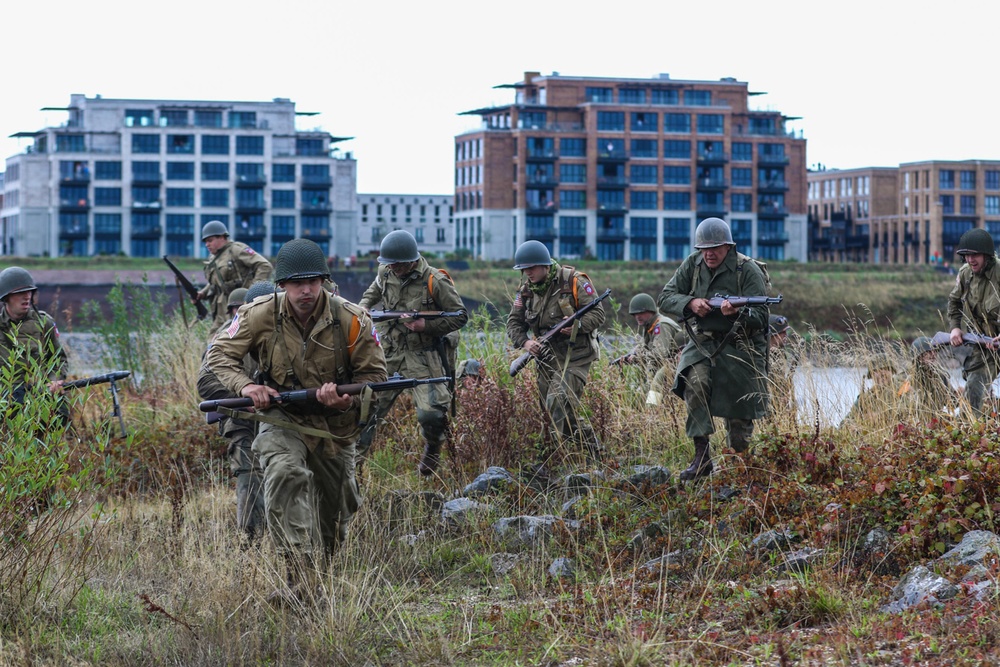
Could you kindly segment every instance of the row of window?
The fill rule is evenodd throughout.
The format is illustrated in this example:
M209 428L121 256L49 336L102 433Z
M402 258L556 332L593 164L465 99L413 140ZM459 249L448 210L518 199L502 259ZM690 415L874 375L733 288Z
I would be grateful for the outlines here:
M198 256L203 258L207 255L203 246L197 245L191 239L167 238L164 242L159 239L131 239L129 246L132 257L158 257L164 254L176 257L183 256ZM105 237L93 239L93 255L117 255L123 252L124 246L120 238ZM60 256L86 256L90 254L87 239L65 239L60 241ZM265 254L265 241L261 239L247 239L246 243L258 253ZM269 255L274 258L285 241L271 241ZM326 255L329 256L329 241L314 239Z
M712 92L703 90L655 89L622 87L617 89L610 87L594 87L585 88L586 101L594 103L646 104L661 105L676 105L682 103L687 106L710 106L712 102Z
M168 180L193 180L196 172L196 164L200 164L201 180L230 180L230 162L187 162L167 161L166 166L166 176ZM265 179L265 165L261 163L242 163L235 163L235 180L252 183L256 183ZM331 181L330 164L301 164L302 179L304 183L327 183ZM94 180L122 180L122 161L94 161ZM79 161L60 161L59 167L61 180L85 178L89 179L90 171L88 163ZM135 160L130 162L133 178L158 178L161 173L161 163L157 161L141 161ZM276 182L296 182L296 164L274 163L272 167L271 181Z
M660 131L660 114L653 112L638 112L598 111L597 116L597 130L602 131L626 131L626 118L629 122L627 126L631 132L644 132L655 133ZM721 114L695 114L697 132L703 134L725 134L725 116ZM688 114L664 113L663 118L662 132L667 133L679 133L690 134L692 129L692 116Z
M124 124L129 127L150 127L158 125L165 127L183 127L191 125L191 110L183 109L160 109L158 124L154 109L126 109L124 115ZM194 126L209 128L223 128L224 113L220 110L198 109L193 111L194 121ZM236 129L241 128L257 128L257 112L241 111L228 111L228 127Z
M526 176L528 186L547 186L556 183L576 183L583 184L587 182L587 164L562 163L558 166L558 180L555 165L550 163L529 166ZM617 164L599 165L598 184L659 184L659 165L637 164L628 165L628 179L625 175L625 165ZM695 169L690 165L664 165L662 169L663 185L687 185L693 183L693 178L700 184L725 184L725 167L703 167ZM758 183L763 186L785 186L784 169L762 167L757 170ZM733 187L753 187L753 168L731 167L730 172Z
M166 237L192 236L206 223L212 220L219 220L232 230L235 238L240 238L241 234L260 235L265 228L264 215L238 215L239 222L233 227L229 226L230 215L213 213L199 215L200 223L195 227L195 214L167 214L163 216L155 212L133 212L129 218L132 235L154 234L158 236L164 230ZM122 231L122 213L94 213L93 218L94 236L120 235ZM300 219L302 235L311 238L328 237L330 233L330 216L303 214ZM89 232L87 213L59 213L60 235L70 235ZM296 215L271 215L270 220L272 238L290 239L296 236ZM161 218L165 224L165 230L161 229Z
M583 138L559 138L559 150L557 154L555 139L550 137L527 137L526 142L527 156L539 158L570 157L586 157L587 140ZM627 153L625 139L609 137L597 138L598 153L602 156L612 157L659 158L660 141L653 139L630 139ZM692 140L664 140L662 158L690 159L692 154ZM699 158L726 158L723 141L698 141L694 142ZM781 143L756 143L758 159L785 160L785 145ZM746 142L731 142L731 160L738 161L752 161L754 157L754 143Z
M137 133L132 135L131 149L133 153L146 154L161 154L161 145L165 145L167 154L194 154L195 135ZM230 135L201 135L201 154L230 155ZM61 152L87 152L86 138L84 134L71 134L61 133L56 135L56 151ZM327 149L323 139L309 138L296 138L295 151L296 156L327 156ZM236 155L264 155L264 136L236 136Z
M187 207L195 205L196 193L201 206L225 207L229 205L232 190L228 188L177 188L167 187L165 194L165 205L171 207ZM235 188L235 200L238 207L249 208L266 208L263 188ZM159 205L161 194L159 186L143 186L135 185L130 188L132 205ZM94 206L122 206L122 187L94 187ZM296 190L271 190L271 208L280 209L296 209ZM82 201L86 204L88 192L86 187L60 186L60 202L67 206ZM318 208L328 203L327 192L303 189L301 193L301 201L304 207L314 206Z
M626 198L626 192L619 190L597 190L597 210L624 210L628 199L628 208L632 210L691 210L691 192L685 192L632 190ZM709 192L698 192L695 201L699 210L749 212L753 211L754 195L733 193L730 196L730 209L726 208L723 193ZM558 209L587 209L587 192L580 190L560 190L558 194ZM543 191L528 191L526 195L526 208L538 211L549 209L554 210L557 206L551 192ZM780 194L769 194L756 197L759 212L770 213L783 211L785 205L784 196Z

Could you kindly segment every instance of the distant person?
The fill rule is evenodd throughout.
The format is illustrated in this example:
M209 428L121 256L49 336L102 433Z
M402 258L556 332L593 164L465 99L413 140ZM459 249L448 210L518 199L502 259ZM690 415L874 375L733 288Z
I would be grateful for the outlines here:
M780 418L785 425L792 426L797 425L797 403L794 390L794 375L802 355L800 340L797 336L792 338L793 331L787 318L781 315L770 314L768 331L769 337L769 356L768 377L770 394L768 411L772 418Z
M950 414L956 402L957 393L952 389L948 373L937 362L937 349L932 345L930 337L922 336L916 338L911 345L912 359L909 376L904 391L910 395L918 414L925 418L941 416L945 410Z
M676 364L676 356L686 340L683 330L677 322L665 315L660 314L653 298L649 294L641 293L634 296L629 303L629 314L633 316L641 336L640 342L620 360L624 364L637 364L642 366L646 372L647 378L651 378L646 397L646 405L659 405L662 400L666 379L669 375L672 382Z
M842 422L842 426L850 425L859 426L890 426L899 422L903 412L903 378L897 374L897 370L891 354L888 350L877 350L872 353L865 379L871 381L871 385L862 387L850 410Z
M957 251L964 261L948 299L948 319L951 330L950 334L951 346L963 346L963 333L969 332L996 339L1000 333L1000 272L995 254L994 240L984 228L974 228L965 232L960 238ZM995 340L990 346L972 346L963 363L963 377L966 382L965 395L975 418L980 419L984 416L984 404L991 394L991 386L1000 371L1000 358Z

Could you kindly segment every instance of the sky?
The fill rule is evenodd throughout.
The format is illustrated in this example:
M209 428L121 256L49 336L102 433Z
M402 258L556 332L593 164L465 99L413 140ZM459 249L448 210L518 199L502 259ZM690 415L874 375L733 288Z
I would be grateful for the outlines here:
M113 0L13 1L0 10L4 109L0 113L0 154L5 157L24 150L29 142L8 136L66 122L66 112L40 112L41 107L66 107L72 93L113 98L266 101L278 97L291 98L299 112L319 112L300 121L299 129L319 128L337 136L355 137L339 146L358 158L358 193L453 193L454 136L478 126L480 119L460 112L513 102L513 91L493 86L521 81L526 70L563 75L650 78L666 72L674 79L713 80L732 76L765 95L752 98L751 106L802 118L788 125L807 139L807 164L846 169L927 160L1000 159L996 31L1000 4L979 0L933 3L928 0L840 0L836 2L641 0L614 2L546 0L463 1L265 0L174 0L160 4Z

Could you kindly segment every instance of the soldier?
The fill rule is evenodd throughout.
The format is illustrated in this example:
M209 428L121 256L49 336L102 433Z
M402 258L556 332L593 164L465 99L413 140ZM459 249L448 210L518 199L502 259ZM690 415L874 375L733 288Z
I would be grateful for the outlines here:
M411 312L432 310L458 312L460 316L434 319L402 318L390 320L376 324L384 347L389 375L398 373L408 378L424 379L434 377L453 376L458 346L458 331L469 320L464 305L448 272L430 266L420 254L414 237L402 229L388 234L382 241L378 258L379 266L376 277L358 304L367 310L380 303L384 309ZM437 470L440 459L440 451L448 433L448 414L453 398L454 385L433 384L414 387L412 393L426 446L417 468L421 475L431 475ZM377 406L366 427L359 443L359 457L365 458L373 440L378 423L387 415L400 392L384 392L377 397Z
M219 421L219 434L229 442L227 453L230 460L231 475L236 479L236 514L238 527L252 543L262 534L265 524L265 513L263 489L263 473L258 456L251 450L256 431L254 423L244 419L223 416ZM229 398L233 396L203 360L197 383L197 389L202 400L211 400ZM251 286L258 291L252 296L246 288L237 288L230 293L227 305L231 324L239 308L246 303L251 303L256 296L275 291L273 285L263 280ZM249 353L243 359L243 371L247 377L256 378L257 364Z
M655 301L649 294L639 293L632 298L629 305L629 314L633 316L642 335L642 342L620 360L624 364L642 364L648 373L653 375L646 399L646 405L659 405L662 399L665 380L668 375L673 377L674 363L677 353L685 342L685 336L681 327L676 321L657 312Z
M788 319L780 315L770 314L768 331L769 337L769 357L768 374L770 394L769 412L772 417L781 417L788 420L789 425L794 426L797 422L797 405L794 390L794 376L801 354L797 341L790 338L790 333L793 333Z
M948 298L948 319L951 327L950 338L952 346L963 345L962 334L967 331L996 339L1000 333L1000 269L997 265L994 242L990 234L983 228L974 228L965 232L960 238L957 252L965 262L958 272L955 285ZM1000 371L1000 359L995 342L989 346L973 346L963 363L963 377L966 381L965 394L975 418L982 418L984 414L983 404L990 395L992 384Z
M239 287L248 288L256 281L271 279L272 266L268 260L243 243L229 240L228 230L222 222L213 220L204 225L202 231L202 240L213 257L205 263L204 271L207 284L199 291L195 302L211 298L211 308L214 317L209 335L210 341L227 321L227 304L229 293Z
M316 558L322 554L328 557L347 534L348 523L361 502L355 478L355 455L363 406L360 398L338 393L337 385L385 381L385 358L369 316L361 308L321 288L329 273L325 255L315 242L305 239L295 239L283 245L276 258L276 283L286 292L260 297L242 308L231 325L220 334L208 352L208 367L232 394L252 398L256 412L251 418L262 423L252 445L264 468L264 491L268 531L286 562L291 593L301 599L313 591ZM316 401L273 406L270 401L278 392L318 387ZM259 363L260 375L257 381L244 374L243 359L248 353ZM270 598L278 602L289 602L288 591L278 590Z
M915 338L911 346L913 358L910 370L910 376L904 386L904 393L911 393L917 412L928 418L942 415L945 410L952 407L957 395L952 389L948 373L937 362L937 350L931 343L931 339L925 336Z
M557 443L566 440L575 440L591 458L599 459L602 448L590 424L578 415L581 396L588 378L590 366L598 358L597 329L606 320L603 306L592 309L578 321L544 344L535 340L583 306L597 299L596 291L587 275L569 266L562 266L554 261L545 245L534 239L520 244L515 253L515 270L521 271L524 282L518 287L506 327L511 346L532 354L536 359L537 386L542 407L549 417L552 436Z
M26 397L41 378L34 381L31 376L34 370L46 374L45 381L48 391L58 394L67 375L67 355L60 342L58 330L52 316L36 308L37 287L30 273L22 267L12 266L0 271L0 299L4 306L0 312L0 364L5 370L12 362L16 365L12 372L11 398L15 404L22 405ZM68 407L60 400L58 412L63 421L67 423L69 416Z
M478 385L482 378L482 365L480 361L476 359L466 359L459 363L456 373L457 382L463 387L467 389L471 389Z
M768 310L766 305L735 307L727 300L718 308L712 308L706 300L717 294L733 296L766 296L766 275L754 260L736 251L728 223L719 218L706 218L695 230L695 252L687 257L661 292L658 301L660 311L683 319L690 339L682 351L672 391L684 399L687 406L686 434L694 441L695 455L689 467L680 474L680 480L690 480L712 473L712 465L709 438L714 431L713 417L725 418L728 444L739 454L748 450L753 431L753 420L765 416L767 401L766 369Z
M858 425L875 422L884 425L894 425L901 419L903 411L901 401L905 379L897 371L891 350L882 349L873 352L865 379L871 381L871 386L863 386L850 410L842 422L842 427L851 424Z

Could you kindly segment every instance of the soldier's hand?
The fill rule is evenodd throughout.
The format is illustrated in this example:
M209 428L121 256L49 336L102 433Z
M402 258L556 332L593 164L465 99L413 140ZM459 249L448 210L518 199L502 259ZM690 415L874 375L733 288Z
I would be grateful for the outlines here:
M326 406L335 409L343 411L349 409L352 403L352 397L347 394L339 394L336 383L325 383L317 390L316 397L317 401Z
M400 318L400 322L409 330L413 332L423 332L425 329L426 321L423 317L414 319L406 317Z
M720 309L723 315L728 317L732 317L738 314L740 308L732 305L728 299L725 299Z
M697 317L702 318L708 315L712 309L707 300L703 298L695 298L688 303L688 307Z
M964 342L962 337L964 332L959 328L953 328L950 333L950 344L953 346L961 346Z
M271 398L279 395L278 391L266 385L252 384L245 386L241 391L241 396L252 399L254 404L254 409L262 409L270 406Z
M48 386L49 391L54 393L58 391L62 388L64 381L62 380L54 380L49 383Z
M538 356L543 352L544 346L535 339L529 339L524 345L525 352L526 351L534 356Z

